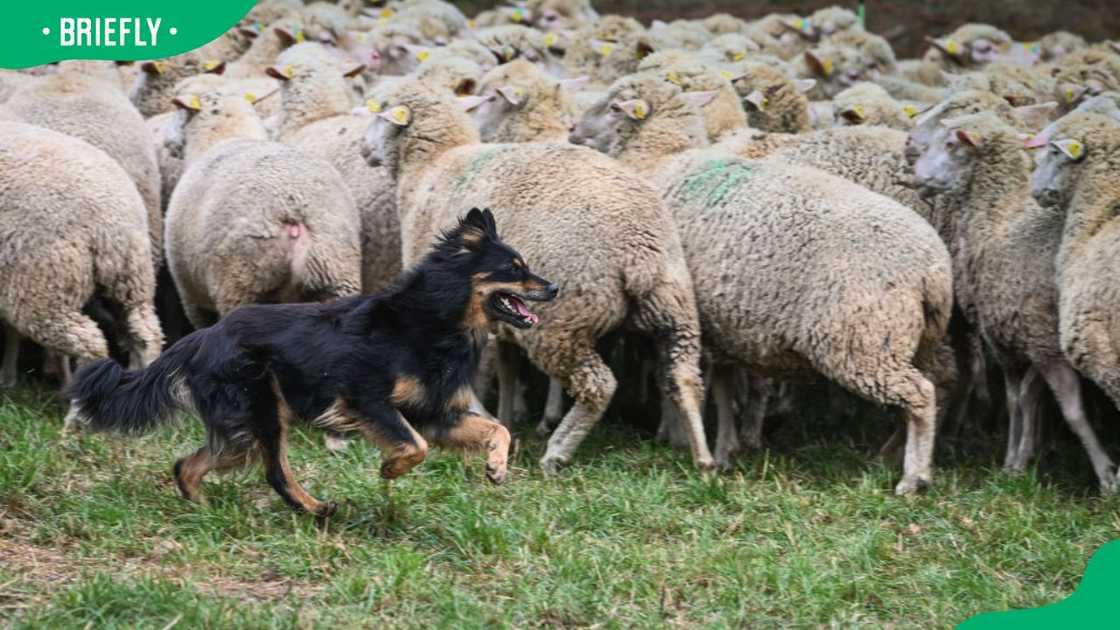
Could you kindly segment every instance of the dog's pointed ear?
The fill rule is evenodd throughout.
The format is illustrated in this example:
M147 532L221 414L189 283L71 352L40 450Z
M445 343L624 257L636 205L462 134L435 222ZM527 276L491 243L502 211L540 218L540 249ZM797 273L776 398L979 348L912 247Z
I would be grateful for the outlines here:
M472 251L478 250L484 241L492 235L493 217L489 210L481 210L477 207L472 209L460 221L460 239L463 246Z
M487 208L483 210L483 219L486 225L486 230L489 236L496 239L498 237L495 217L490 209Z

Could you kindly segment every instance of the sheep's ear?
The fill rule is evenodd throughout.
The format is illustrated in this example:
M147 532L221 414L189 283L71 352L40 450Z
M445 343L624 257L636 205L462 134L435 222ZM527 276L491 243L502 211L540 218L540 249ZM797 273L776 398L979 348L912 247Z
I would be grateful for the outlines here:
M1017 107L1014 109L1019 118L1030 128L1039 128L1044 126L1051 121L1058 108L1058 104L1052 100L1048 102Z
M815 87L816 83L816 79L793 79L793 85L796 90L802 94L807 93Z
M808 19L800 18L793 21L782 20L780 23L787 31L797 34L807 39L812 39L814 34L814 30Z
M286 65L282 67L278 66L268 66L265 71L268 76L286 82L295 76L295 68L291 65Z
M500 86L495 89L497 93L511 105L516 108L524 104L525 100L525 96L524 91L519 88L512 86Z
M183 95L175 97L172 101L174 105L180 109L182 109L196 112L201 110L201 103L199 95Z
M226 67L226 63L224 60L216 59L205 60L202 66L204 72L207 73L217 74L219 75L223 74Z
M1085 87L1070 83L1062 83L1059 87L1059 91L1065 103L1069 106L1071 106L1081 100L1087 91Z
M850 123L853 124L862 124L866 119L866 113L863 107L856 104L855 106L847 107L840 111L840 116Z
M350 67L343 70L342 76L346 78L352 78L358 75L365 70L366 66L365 64L355 64Z
M761 91L757 89L751 92L743 98L744 105L751 109L762 112L766 110L769 104L767 96Z
M959 58L963 51L961 44L952 38L934 38L926 36L926 41L931 45L935 47L945 54L955 58Z
M608 57L613 52L615 45L613 42L597 39L591 39L590 42L591 47L602 57Z
M1024 148L1031 149L1040 148L1048 145L1050 136L1049 130L1044 130L1029 138L1024 143Z
M402 44L403 48L417 61L421 63L427 61L430 57L431 52L429 48L422 46L411 44Z
M406 127L411 123L412 115L410 110L407 106L399 105L391 108L378 114L379 117L399 127Z
M1070 138L1058 140L1050 142L1071 160L1077 162L1084 158L1085 154L1085 147L1080 141Z
M458 96L457 101L458 105L465 111L472 111L484 102L490 99L488 97L472 95L467 95L465 96Z
M365 106L358 109L361 109L368 113L378 114L382 112L382 107L381 102L375 99L371 98L365 101Z
M641 99L632 99L624 101L615 101L611 107L624 113L633 120L640 121L644 120L649 116L650 108L647 102Z
M814 73L827 78L831 76L833 72L834 66L832 59L826 55L822 55L812 50L808 50L803 54L807 64Z
M148 61L141 64L141 70L148 74L157 75L163 74L167 68L166 63L161 61Z
M571 92L575 92L581 90L589 83L590 78L587 74L579 77L559 80L559 83L562 89Z
M968 132L962 129L958 129L956 132L956 137L962 142L974 148L981 146L982 140L978 134Z
M255 38L259 36L262 28L261 22L259 20L248 26L243 26L238 28L239 33L250 38Z
M639 60L643 59L651 54L655 52L654 44L644 39L640 39L636 45L635 57Z
M469 96L475 93L476 87L476 82L472 79L468 78L462 80L455 86L454 93L458 96Z
M680 95L685 99L685 101L698 108L701 108L707 105L715 98L718 93L718 90L713 90L709 91L698 91L684 92Z
M285 46L290 46L305 41L306 36L302 28L297 27L291 28L284 26L274 27L274 31Z

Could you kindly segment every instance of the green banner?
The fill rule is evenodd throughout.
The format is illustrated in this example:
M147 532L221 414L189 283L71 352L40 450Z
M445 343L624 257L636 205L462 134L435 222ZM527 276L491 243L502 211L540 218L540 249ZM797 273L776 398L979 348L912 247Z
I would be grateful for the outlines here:
M0 49L0 68L21 68L69 59L84 59L130 61L162 58L195 49L215 39L239 21L253 6L254 0L49 0L45 2L11 2L2 11L7 42Z

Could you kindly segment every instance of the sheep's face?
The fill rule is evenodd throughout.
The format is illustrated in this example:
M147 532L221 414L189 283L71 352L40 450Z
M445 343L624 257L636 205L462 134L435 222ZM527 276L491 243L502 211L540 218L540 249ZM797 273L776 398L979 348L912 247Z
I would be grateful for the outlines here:
M1039 204L1048 207L1063 207L1068 203L1070 191L1074 188L1078 171L1077 164L1085 159L1087 148L1083 141L1062 134L1046 142L1044 153L1037 158L1037 165L1031 180L1032 194Z
M512 116L524 106L523 96L519 95L520 89L504 86L499 88L489 89L481 94L477 104L469 109L472 118L479 130L481 139L485 142L494 142L503 123Z
M407 106L401 105L383 108L375 102L369 107L375 114L363 137L360 150L362 156L371 167L387 166L392 171L396 166L401 139L405 129L412 123L412 112Z
M921 195L927 198L939 194L962 192L968 185L973 165L977 157L976 149L979 143L975 136L962 129L943 126L932 136L929 144L914 164L914 174Z
M614 96L609 95L588 109L573 129L569 137L570 142L590 147L607 154L617 157L628 144L629 139L637 135L638 127L650 115L650 106L646 101L638 98L626 98L624 94Z
M948 103L943 102L918 115L908 135L904 151L905 157L910 166L914 166L919 158L929 147L934 137L943 127L939 124L945 117L949 108Z

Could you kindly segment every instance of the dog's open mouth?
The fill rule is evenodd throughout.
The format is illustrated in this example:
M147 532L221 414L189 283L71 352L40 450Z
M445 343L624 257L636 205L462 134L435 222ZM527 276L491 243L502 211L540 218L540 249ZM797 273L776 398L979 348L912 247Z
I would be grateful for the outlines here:
M515 326L521 328L529 328L539 322L539 317L530 311L526 306L522 298L512 293L499 291L493 294L491 298L491 306L495 312Z

